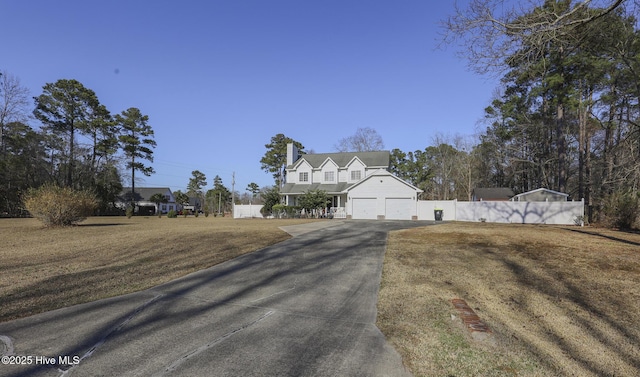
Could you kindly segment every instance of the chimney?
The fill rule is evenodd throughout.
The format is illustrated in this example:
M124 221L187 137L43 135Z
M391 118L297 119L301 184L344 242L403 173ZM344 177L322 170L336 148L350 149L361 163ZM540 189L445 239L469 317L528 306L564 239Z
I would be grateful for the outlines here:
M286 162L288 166L292 165L297 160L299 156L297 147L292 143L288 143L287 146L287 158Z

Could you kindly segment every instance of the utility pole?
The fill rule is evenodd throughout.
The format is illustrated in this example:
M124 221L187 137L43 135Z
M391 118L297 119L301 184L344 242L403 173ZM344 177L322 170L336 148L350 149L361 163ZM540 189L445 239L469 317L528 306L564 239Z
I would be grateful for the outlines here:
M232 219L235 215L235 170L232 174L232 209Z

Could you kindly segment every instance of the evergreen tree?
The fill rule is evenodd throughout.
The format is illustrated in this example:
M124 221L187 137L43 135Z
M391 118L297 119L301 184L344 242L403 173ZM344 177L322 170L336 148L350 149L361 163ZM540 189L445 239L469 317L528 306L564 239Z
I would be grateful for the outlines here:
M148 123L148 116L142 114L138 108L129 108L116 116L116 123L120 128L120 134L118 139L125 156L126 162L126 168L130 170L131 174L131 193L132 207L135 207L135 172L138 171L144 175L149 176L155 172L151 166L147 166L142 160L153 162L153 149L156 145L152 128Z
M270 143L265 145L267 150L261 160L261 168L266 171L272 173L277 187L281 188L285 181L285 171L287 159L287 144L292 143L297 147L298 153L303 154L304 153L304 148L302 144L282 134L278 134L271 138Z
M35 98L36 104L34 116L44 124L45 130L52 133L65 142L59 145L65 147L61 155L65 157L65 177L64 182L67 187L73 187L74 182L76 162L76 133L88 134L92 120L105 110L101 106L95 93L76 80L61 79L54 83L48 83L43 88L43 93Z
M197 170L194 170L187 186L187 193L192 196L198 198L198 201L204 201L204 197L202 189L207 183L205 174ZM196 205L199 206L204 204L201 202ZM200 208L196 208L196 211L201 209Z

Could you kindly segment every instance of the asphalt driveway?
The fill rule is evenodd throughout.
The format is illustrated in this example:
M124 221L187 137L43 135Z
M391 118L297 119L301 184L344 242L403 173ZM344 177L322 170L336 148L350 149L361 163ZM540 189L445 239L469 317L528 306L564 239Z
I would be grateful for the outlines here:
M375 326L377 296L387 235L390 230L427 225L423 222L397 221L351 221L321 222L315 227L285 229L296 236L289 240L154 288L133 294L62 309L10 322L0 323L0 350L4 356L0 365L0 376L399 376L410 375L403 367L399 356Z

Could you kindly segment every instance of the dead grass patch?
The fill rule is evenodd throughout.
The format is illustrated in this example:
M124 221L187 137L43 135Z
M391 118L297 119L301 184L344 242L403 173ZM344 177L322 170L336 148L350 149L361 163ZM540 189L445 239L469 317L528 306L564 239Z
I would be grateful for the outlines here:
M452 223L394 232L389 237L378 306L378 326L399 351L408 367L418 376L636 376L640 368L640 250L640 234L590 228L472 223ZM490 342L475 341L462 325L450 301L454 298L463 298L493 331Z
M149 217L102 217L90 218L76 227L45 229L36 219L0 219L0 322L71 305L124 294L148 288L279 242L291 237L277 227L312 221L308 220L235 220L228 218L202 217L176 218L176 219Z

